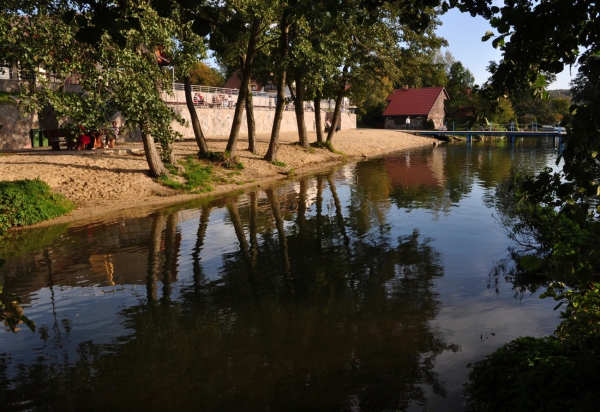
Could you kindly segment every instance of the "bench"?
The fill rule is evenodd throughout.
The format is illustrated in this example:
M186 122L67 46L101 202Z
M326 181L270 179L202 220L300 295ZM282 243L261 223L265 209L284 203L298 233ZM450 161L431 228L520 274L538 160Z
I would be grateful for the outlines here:
M60 150L60 142L66 142L67 146L67 149L75 149L75 143L72 139L68 139L71 133L67 130L61 129L49 129L47 130L43 130L42 132L47 139L49 144L52 148L52 150Z

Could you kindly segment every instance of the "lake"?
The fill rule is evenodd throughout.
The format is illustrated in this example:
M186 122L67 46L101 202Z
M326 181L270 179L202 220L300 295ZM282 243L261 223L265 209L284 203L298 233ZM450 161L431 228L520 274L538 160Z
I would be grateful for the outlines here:
M499 219L502 215L495 189L516 173L530 175L555 162L557 154L552 138L522 138L513 143L502 139L416 148L340 167L247 193L169 207L138 218L107 217L103 222L58 226L14 232L0 241L1 258L6 260L0 271L4 291L20 295L25 314L37 325L34 334L22 324L18 333L0 333L0 401L5 411L55 410L160 411L463 411L462 386L467 381L468 363L481 359L509 340L525 335L538 337L551 334L559 322L554 301L538 298L541 290L514 282L506 274L511 265L508 249L513 245Z

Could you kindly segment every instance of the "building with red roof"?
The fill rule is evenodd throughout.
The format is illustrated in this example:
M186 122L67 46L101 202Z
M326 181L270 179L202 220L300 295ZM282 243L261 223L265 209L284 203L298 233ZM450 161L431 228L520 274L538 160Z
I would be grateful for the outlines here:
M387 98L388 105L382 115L384 117L386 129L404 129L408 126L406 122L407 118L410 118L410 129L423 129L425 120L433 120L436 129L443 125L445 117L447 113L443 102L450 97L444 87L425 87L418 89L405 87L401 89L395 89Z

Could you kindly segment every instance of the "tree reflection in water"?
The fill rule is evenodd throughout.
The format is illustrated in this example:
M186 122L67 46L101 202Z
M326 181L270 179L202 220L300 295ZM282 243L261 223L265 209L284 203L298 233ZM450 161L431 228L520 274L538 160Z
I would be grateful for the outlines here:
M344 207L336 189L333 174L298 181L298 193L291 194L274 188L226 200L227 229L235 231L237 250L223 255L218 275L207 276L203 264L203 249L211 240L207 236L211 213L218 209L218 204L202 207L190 258L194 281L174 296L171 285L180 277L178 262L181 243L177 212L152 215L150 235L139 242L148 245L148 266L140 269L146 278L146 299L121 311L122 323L134 332L110 344L79 343L77 362L50 362L41 357L31 364L21 364L17 359L0 358L0 400L11 409L83 410L345 410L359 405L361 410L405 410L411 402L426 402L426 387L443 396L444 388L433 369L436 357L445 350L457 350L432 323L441 306L433 281L444 274L440 256L417 231L394 239L384 211L391 184L380 181L381 195L367 192L360 182L349 190L350 204ZM159 300L159 281L163 284Z

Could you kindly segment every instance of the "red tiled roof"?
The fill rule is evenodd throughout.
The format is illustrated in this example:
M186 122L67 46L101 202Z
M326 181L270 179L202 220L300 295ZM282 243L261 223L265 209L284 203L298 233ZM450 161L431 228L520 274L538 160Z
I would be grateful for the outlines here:
M241 70L237 69L233 74L230 78L229 78L224 86L224 88L233 89L239 89L241 85L241 74L242 76ZM258 83L256 79L251 79L251 83L252 85L256 85L256 91L261 91L263 87L262 85Z
M388 105L382 115L385 116L427 116L431 110L438 97L443 93L449 98L447 93L444 87L425 87L418 89L410 88L406 90L400 89L396 89L387 97Z

